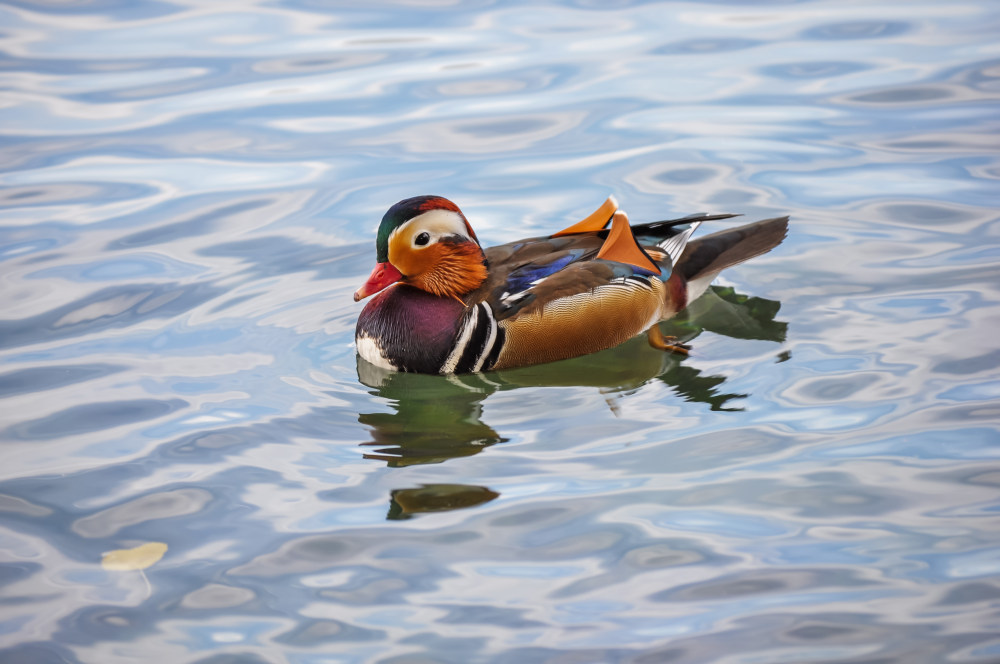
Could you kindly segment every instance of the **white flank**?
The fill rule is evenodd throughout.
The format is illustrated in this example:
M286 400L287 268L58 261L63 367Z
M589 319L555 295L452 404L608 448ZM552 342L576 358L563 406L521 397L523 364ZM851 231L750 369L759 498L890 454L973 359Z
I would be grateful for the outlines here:
M715 272L710 274L699 277L687 283L687 300L688 304L692 303L706 291L719 272Z
M397 367L385 357L376 340L372 337L365 335L356 337L356 348L359 355L373 365L392 371L399 371Z

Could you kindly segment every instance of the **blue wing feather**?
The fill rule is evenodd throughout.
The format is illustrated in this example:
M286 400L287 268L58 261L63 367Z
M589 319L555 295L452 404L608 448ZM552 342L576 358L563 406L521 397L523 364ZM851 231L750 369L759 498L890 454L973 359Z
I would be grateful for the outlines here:
M509 274L505 283L505 290L509 293L514 294L528 289L536 282L561 270L581 257L585 253L581 251L570 251L549 263L541 264L528 264L516 269Z

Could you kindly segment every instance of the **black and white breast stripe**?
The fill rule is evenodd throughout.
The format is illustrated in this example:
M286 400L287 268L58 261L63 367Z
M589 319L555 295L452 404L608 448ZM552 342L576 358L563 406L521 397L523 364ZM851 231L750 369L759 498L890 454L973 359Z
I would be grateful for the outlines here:
M503 332L499 327L489 305L484 302L478 304L465 316L453 349L440 368L440 374L476 372L490 368L495 361L503 342Z

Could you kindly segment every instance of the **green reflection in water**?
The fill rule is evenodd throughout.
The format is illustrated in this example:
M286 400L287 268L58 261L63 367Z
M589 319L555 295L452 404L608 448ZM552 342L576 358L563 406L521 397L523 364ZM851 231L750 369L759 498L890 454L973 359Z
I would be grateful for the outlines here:
M360 413L359 422L371 428L372 440L362 445L376 449L365 454L365 458L387 461L388 466L399 467L416 464L439 463L452 458L474 455L485 447L507 440L481 420L483 400L501 387L480 375L457 376L443 376L390 372L373 365L358 357L358 378L377 395L388 400L392 412Z
M417 488L392 490L387 520L399 520L411 518L413 514L419 513L448 511L480 505L497 498L500 494L485 487L472 485L452 484L428 484Z

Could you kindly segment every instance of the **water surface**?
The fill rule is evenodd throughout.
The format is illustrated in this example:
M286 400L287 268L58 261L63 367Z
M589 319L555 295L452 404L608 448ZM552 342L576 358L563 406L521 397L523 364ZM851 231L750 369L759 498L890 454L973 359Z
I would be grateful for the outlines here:
M1000 11L992 2L428 3L349 5L304 0L237 4L94 1L64 4L11 2L0 8L0 282L0 661L33 663L222 662L712 662L996 662L1000 657L1000 238L1000 41ZM710 293L663 329L692 343L691 358L664 356L638 339L608 352L545 366L456 378L388 374L356 359L352 343L359 307L350 296L373 266L376 223L392 202L424 192L445 195L461 205L484 242L492 244L562 228L615 194L636 222L714 211L792 217L791 235L777 251L725 273Z

